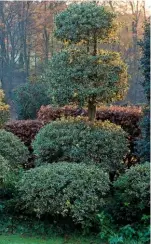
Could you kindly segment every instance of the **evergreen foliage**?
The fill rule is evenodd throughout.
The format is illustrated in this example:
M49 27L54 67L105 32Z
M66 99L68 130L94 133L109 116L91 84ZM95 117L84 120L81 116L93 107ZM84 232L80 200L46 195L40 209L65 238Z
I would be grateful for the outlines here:
M5 131L6 130L1 129L0 132L0 155L4 157L8 162L9 163L11 168L17 168L19 167L26 162L27 162L28 156L28 150L25 146L23 142L16 136L13 133Z
M105 197L109 189L109 179L108 175L102 171L97 167L93 165L88 167L84 164L78 164L72 163L72 164L65 162L61 162L55 165L55 163L38 167L34 169L32 169L25 173L23 177L18 184L18 188L20 193L20 196L22 203L29 212L35 212L38 216L45 215L50 215L55 216L59 215L66 216L70 216L75 223L80 223L84 227L89 227L95 220L95 215L99 210L105 203Z

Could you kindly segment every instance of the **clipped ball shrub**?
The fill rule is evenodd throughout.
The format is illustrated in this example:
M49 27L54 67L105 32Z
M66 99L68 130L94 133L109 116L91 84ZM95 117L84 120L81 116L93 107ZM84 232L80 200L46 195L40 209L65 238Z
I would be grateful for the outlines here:
M0 153L7 161L8 159L9 165L10 163L11 168L16 168L23 164L27 161L28 157L28 150L25 146L23 142L16 136L13 133L5 131L6 130L2 129L0 131Z
M138 220L139 222L143 215L143 214L148 215L149 215L150 190L150 165L147 161L146 163L139 165L133 166L129 169L126 170L125 174L121 175L114 184L115 191L116 195L116 204L117 206L115 214L117 218L123 219L128 221L126 222L133 222Z
M95 219L96 215L99 210L105 203L105 197L109 189L109 178L107 173L105 173L99 168L93 165L88 167L84 164L77 164L72 162L72 164L65 162L56 163L44 165L30 170L26 172L22 178L18 183L18 188L20 197L23 205L26 206L26 211L35 212L38 216L45 215L50 215L55 216L59 215L71 217L74 222L82 224L83 227L87 225L88 227Z
M59 161L78 162L78 163L83 161L96 163L101 165L105 169L111 171L115 171L121 167L122 167L122 160L128 149L127 145L126 134L120 127L113 124L107 121L105 122L91 123L83 121L79 121L63 120L64 121L53 122L49 124L42 128L36 136L33 145L34 152L37 158L37 163L39 164L57 162Z
M18 116L19 119L35 119L38 111L42 105L46 105L50 103L50 99L47 94L47 85L42 83L27 83L18 87L14 92L14 101L15 103Z

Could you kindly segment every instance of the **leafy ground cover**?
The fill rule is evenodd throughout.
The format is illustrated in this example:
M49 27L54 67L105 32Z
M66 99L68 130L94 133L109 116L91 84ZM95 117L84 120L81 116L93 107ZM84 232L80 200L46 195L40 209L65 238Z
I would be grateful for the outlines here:
M94 241L95 237L88 238L80 237L70 237L68 236L64 238L60 237L52 237L52 238L48 240L32 238L19 236L20 235L10 235L4 236L6 235L1 235L0 238L0 243L3 244L37 244L66 244L64 243L73 244L99 244L97 243L102 244L99 241L95 240Z

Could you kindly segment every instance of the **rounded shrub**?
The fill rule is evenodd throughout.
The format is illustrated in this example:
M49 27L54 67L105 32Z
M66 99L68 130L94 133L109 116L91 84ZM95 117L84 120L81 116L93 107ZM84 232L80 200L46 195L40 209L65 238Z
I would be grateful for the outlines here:
M18 183L18 188L22 202L26 207L27 210L35 212L38 216L45 215L50 215L55 216L59 215L71 217L74 222L81 224L84 226L89 226L95 220L96 214L99 210L105 203L105 197L109 189L109 179L108 174L102 171L98 166L92 165L88 167L84 164L70 163L65 162L61 162L57 164L56 163L44 165L30 170L26 172L22 178Z
M19 179L21 177L22 171L16 168L11 168L9 161L6 159L1 155L0 156L0 200L5 199L5 200L9 198L9 199L12 198L13 194L15 191L15 185L16 183Z
M19 119L35 119L38 111L42 105L47 105L50 103L50 99L47 94L47 85L42 83L27 83L18 87L14 92L14 100Z
M13 133L5 131L6 130L2 129L0 131L0 153L9 163L11 168L16 168L23 164L27 161L28 157L28 150L25 146L23 142L16 136Z
M83 161L87 162L91 162L100 164L104 169L111 171L115 171L120 168L123 164L122 158L128 151L127 143L126 134L120 127L113 124L107 121L105 122L99 122L91 123L84 121L76 121L72 120L74 121L68 120L53 122L47 125L40 130L35 139L33 143L34 152L37 157L37 163L39 164L56 162L59 161L78 162L78 163Z
M143 215L143 214L148 215L149 215L150 190L150 165L147 161L146 163L140 165L132 166L130 169L126 170L125 174L121 175L114 184L116 201L117 209L115 215L122 219L123 218L128 221L134 221L139 220L139 222Z

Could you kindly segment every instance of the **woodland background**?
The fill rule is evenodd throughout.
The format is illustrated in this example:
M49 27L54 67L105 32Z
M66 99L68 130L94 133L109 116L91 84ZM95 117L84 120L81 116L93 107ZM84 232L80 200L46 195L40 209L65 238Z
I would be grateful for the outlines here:
M6 94L7 101L12 105L12 94L15 87L28 81L32 82L36 81L43 71L49 60L55 52L57 52L63 48L64 44L56 40L53 34L55 27L55 16L60 12L66 9L69 4L75 1L43 1L39 2L35 1L18 1L9 2L1 1L0 4L0 79L2 88ZM129 81L130 88L125 101L120 102L120 105L125 104L138 104L145 103L145 98L143 89L141 84L143 79L140 68L139 70L141 53L138 43L141 38L142 38L144 21L148 18L149 14L148 10L145 5L145 1L133 0L132 1L124 0L122 1L95 1L99 5L104 5L117 14L118 35L108 44L101 44L104 48L120 52L124 61L126 62L130 76ZM16 116L14 112L12 116Z

